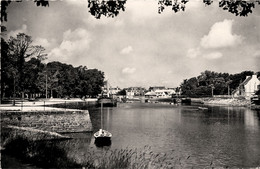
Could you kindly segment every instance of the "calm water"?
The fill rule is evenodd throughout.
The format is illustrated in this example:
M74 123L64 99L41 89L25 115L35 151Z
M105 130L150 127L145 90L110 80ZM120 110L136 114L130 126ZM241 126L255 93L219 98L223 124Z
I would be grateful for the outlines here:
M111 149L126 148L136 148L140 149L149 144L154 152L173 153L178 157L183 158L190 156L189 160L185 160L186 166L201 167L205 167L210 165L213 160L213 166L224 167L260 167L260 112L254 111L247 108L239 107L208 106L208 110L197 110L197 106L178 106L158 104L140 103L131 103L127 104L120 104L115 108L102 108L103 118L103 127L113 134ZM71 156L79 159L84 156L84 150L89 149L98 150L94 143L94 139L91 134L73 134L74 139L67 142L70 148ZM95 109L91 111L94 130L97 131L100 127L100 109Z
M215 167L247 168L252 167L260 167L260 112L254 111L247 108L239 107L208 106L208 110L197 110L198 106L177 106L162 104L138 103L120 104L114 108L102 108L104 130L105 128L113 134L111 147L106 147L106 149L134 148L143 150L146 145L150 146L153 152L162 153L174 154L175 157L185 159L183 162L186 167L204 168L211 165ZM102 152L104 149L96 147L94 143L93 133L76 133L70 134L74 139L63 142L63 147L70 158L74 158L78 162L84 161L87 150ZM101 109L90 110L94 131L95 132L99 129L101 124L100 115Z

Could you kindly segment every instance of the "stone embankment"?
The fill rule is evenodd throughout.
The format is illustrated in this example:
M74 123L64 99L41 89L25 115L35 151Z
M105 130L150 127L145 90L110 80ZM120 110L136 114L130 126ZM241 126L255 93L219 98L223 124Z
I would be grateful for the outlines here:
M205 104L211 104L222 105L237 106L242 106L247 107L245 106L250 106L250 101L248 100L242 99L230 98L226 99L218 98L205 98L201 100L203 101L202 102Z
M27 104L26 107L21 107L21 105L12 106L12 105L0 105L1 127L1 142L0 149L4 148L6 143L19 137L34 141L37 140L69 139L68 137L61 135L62 133L81 132L87 132L92 131L92 124L90 118L89 112L86 110L83 111L75 109L68 109L48 107L44 107L40 105L35 106L37 103L33 106Z
M92 124L90 120L89 112L87 110L83 111L50 111L46 112L42 111L20 112L7 112L1 113L1 123L5 125L9 125L21 127L28 127L34 129L42 130L45 131L61 133L76 132L85 132L92 131Z

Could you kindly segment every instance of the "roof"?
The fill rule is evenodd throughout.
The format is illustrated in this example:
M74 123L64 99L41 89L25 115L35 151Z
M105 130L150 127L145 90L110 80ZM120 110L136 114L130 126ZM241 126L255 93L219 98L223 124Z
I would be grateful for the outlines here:
M156 93L154 92L148 92L144 95L156 95Z
M246 85L252 78L252 76L248 77L239 85Z

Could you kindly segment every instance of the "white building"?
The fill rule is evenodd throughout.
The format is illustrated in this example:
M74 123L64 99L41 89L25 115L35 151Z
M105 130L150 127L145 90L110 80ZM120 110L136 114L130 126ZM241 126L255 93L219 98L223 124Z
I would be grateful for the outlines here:
M145 95L145 97L156 98L168 98L172 97L173 94L175 94L175 90L173 89L156 89L158 90L147 92Z
M259 84L260 86L260 81L257 77L257 75L253 75L251 76L247 76L245 80L239 85L238 89L233 92L233 96L235 97L242 96L246 98L246 99L250 99L255 93L258 89Z

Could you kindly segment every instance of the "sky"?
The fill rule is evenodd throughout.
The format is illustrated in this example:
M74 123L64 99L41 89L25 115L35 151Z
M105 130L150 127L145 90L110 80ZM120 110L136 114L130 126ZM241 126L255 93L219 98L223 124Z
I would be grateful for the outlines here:
M31 36L35 45L40 45L44 47L48 56L47 62L58 61L75 66L83 65L90 69L96 68L104 72L106 79L112 87L143 87L156 86L177 87L186 79L200 75L200 73L206 70L235 74L247 70L260 71L260 4L253 9L253 13L246 17L240 17L226 11L218 7L218 1L207 7L201 0L191 0L186 4L186 8L184 12L175 13L168 7L162 14L158 14L158 0L128 0L125 5L126 11L120 11L118 16L114 18L107 18L103 16L99 19L95 19L88 11L88 4L87 0L69 0L57 1L49 1L49 7L38 7L31 1L17 2L13 2L7 7L8 17L8 21L3 23L7 28L7 38L21 32Z

